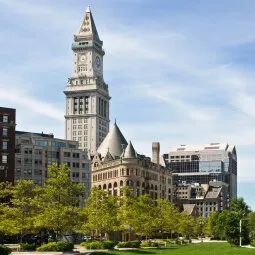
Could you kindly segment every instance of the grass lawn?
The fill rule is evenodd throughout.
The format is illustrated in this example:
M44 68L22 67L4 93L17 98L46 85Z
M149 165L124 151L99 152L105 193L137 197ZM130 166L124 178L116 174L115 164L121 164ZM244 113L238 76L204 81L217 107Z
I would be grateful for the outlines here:
M243 248L231 246L227 243L205 243L201 244L195 244L179 246L169 248L155 249L143 249L124 251L113 251L102 253L96 253L94 254L107 255L133 255L137 254L146 255L151 255L155 254L164 255L199 255L240 255L245 254L243 255L255 254L255 250L253 249Z

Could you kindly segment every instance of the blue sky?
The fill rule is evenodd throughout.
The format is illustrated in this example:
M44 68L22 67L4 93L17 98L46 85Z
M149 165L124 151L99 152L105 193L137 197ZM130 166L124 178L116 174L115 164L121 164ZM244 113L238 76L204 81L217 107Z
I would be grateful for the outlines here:
M252 193L255 182L254 155L255 147L255 62L254 58L255 48L255 1L217 0L213 1L181 0L109 0L105 1L99 0L88 1L74 0L51 1L47 0L0 0L0 106L17 108L17 129L38 132L54 133L56 137L64 138L64 117L65 105L63 91L72 69L72 57L71 46L73 35L78 32L87 6L91 7L100 37L104 42L105 55L104 62L104 77L109 86L111 97L111 120L116 119L126 138L132 140L135 149L140 153L151 154L151 141L160 141L162 154L169 147L181 144L220 142L226 142L236 145L238 156L238 193L255 209L255 199Z

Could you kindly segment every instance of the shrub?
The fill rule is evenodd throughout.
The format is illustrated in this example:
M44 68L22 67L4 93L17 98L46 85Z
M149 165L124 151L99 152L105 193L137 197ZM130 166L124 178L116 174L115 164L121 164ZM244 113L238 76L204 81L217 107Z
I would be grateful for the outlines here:
M157 242L145 241L141 243L141 247L159 247L159 244Z
M0 254L3 255L9 255L11 253L11 249L3 245L0 245Z
M139 241L129 241L127 242L119 242L117 245L118 248L140 248L141 242Z
M80 245L85 247L87 249L113 249L116 244L115 242L107 240L108 241L96 241L86 242L82 242Z
M253 243L252 241L250 245L254 247L255 247L255 241L253 241Z
M75 246L71 243L65 241L62 241L58 242L51 242L47 244L42 245L41 247L37 248L37 251L72 251L74 247Z
M36 249L36 245L35 244L21 243L20 242L21 249L24 251L35 251Z

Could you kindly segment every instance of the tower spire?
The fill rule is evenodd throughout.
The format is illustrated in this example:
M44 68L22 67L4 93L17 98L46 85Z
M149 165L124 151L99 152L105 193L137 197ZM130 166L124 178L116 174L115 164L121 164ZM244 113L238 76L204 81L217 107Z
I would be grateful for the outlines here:
M93 17L90 7L89 5L86 10L85 16L84 16L82 24L80 28L80 30L77 36L80 37L90 39L94 40L93 39L98 41L101 42L100 38L99 37L95 23Z

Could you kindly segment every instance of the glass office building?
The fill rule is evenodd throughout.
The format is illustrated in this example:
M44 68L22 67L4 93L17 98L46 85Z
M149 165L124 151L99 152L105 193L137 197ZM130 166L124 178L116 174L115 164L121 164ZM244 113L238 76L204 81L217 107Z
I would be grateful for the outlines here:
M235 147L228 144L218 143L210 143L212 144L196 145L182 145L177 147L173 147L168 150L168 152L163 155L167 166L173 173L173 179L175 184L184 183L192 183L207 184L211 181L220 181L225 183L229 185L229 194L231 198L237 196L237 156Z

